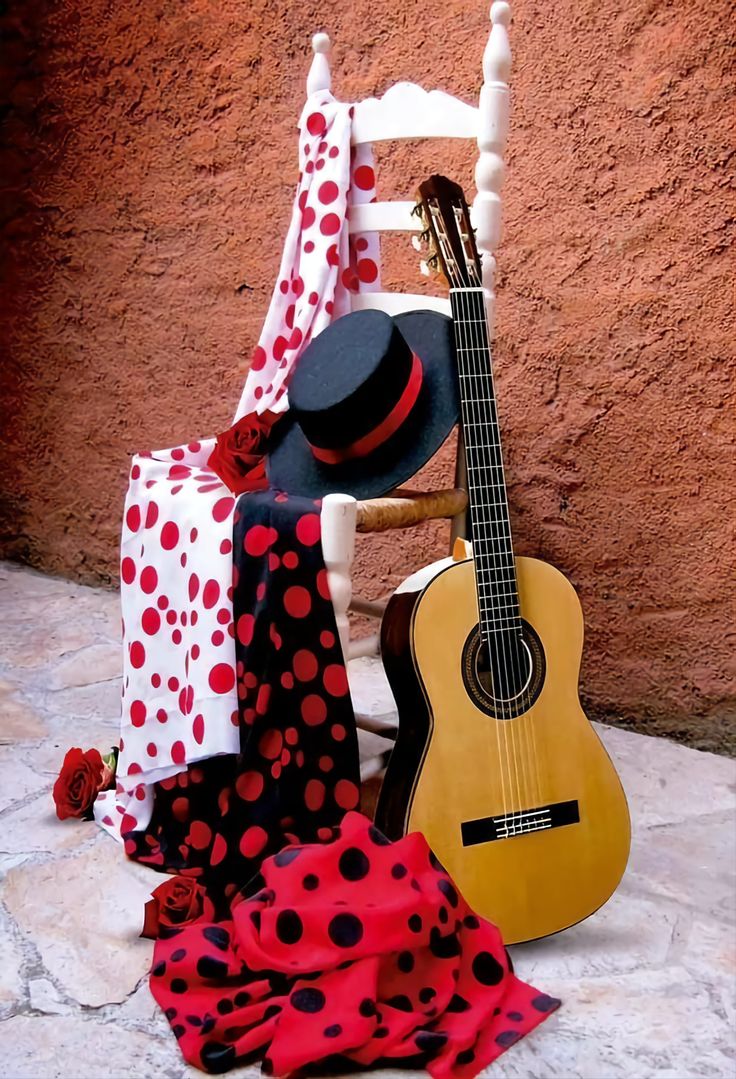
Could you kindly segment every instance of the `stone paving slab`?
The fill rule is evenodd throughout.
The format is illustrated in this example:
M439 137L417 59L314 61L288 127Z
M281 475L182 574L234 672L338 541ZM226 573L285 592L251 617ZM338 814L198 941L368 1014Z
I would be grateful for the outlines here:
M138 937L144 901L159 879L152 871L125 861L117 845L90 823L57 821L49 792L64 753L71 744L107 746L116 739L119 697L119 600L116 593L91 589L0 562L0 1076L4 1079L189 1079L202 1074L186 1066L146 984L152 945ZM487 1070L488 1079L712 1079L736 1076L736 761L618 729L598 727L628 792L634 825L632 856L623 884L610 902L591 919L558 936L512 949L518 973L564 1001L561 1011ZM394 702L377 661L361 660L351 664L350 678L358 710L376 717L391 716ZM361 739L364 754L376 756L386 744L376 736ZM409 1079L415 1073L382 1071L384 1079ZM257 1068L230 1073L237 1079L257 1076Z

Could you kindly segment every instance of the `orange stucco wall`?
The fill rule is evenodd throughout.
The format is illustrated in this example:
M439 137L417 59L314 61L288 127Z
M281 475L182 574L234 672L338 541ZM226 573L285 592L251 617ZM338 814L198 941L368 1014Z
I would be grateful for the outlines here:
M582 688L592 711L722 747L734 709L733 646L727 642L729 548L734 324L731 241L733 225L732 9L725 0L704 5L682 0L562 0L554 5L517 0L513 6L513 110L505 201L505 238L499 256L497 368L518 550L555 562L576 584L588 619ZM0 297L3 343L2 554L88 581L116 582L119 519L130 453L222 429L229 422L274 280L296 176L294 124L302 101L311 32L326 28L334 38L334 87L339 96L359 98L404 77L476 99L488 22L483 2L358 0L328 8L301 0L187 0L28 1L6 8L2 91L8 102L2 151L4 268ZM360 542L357 583L365 594L384 594L410 570L444 552L446 525ZM406 145L379 154L379 194L404 196L429 169L440 169L472 186L473 147L449 143L429 151ZM390 286L415 284L415 254L396 237L386 246L384 280ZM426 471L433 483L450 479L451 446Z

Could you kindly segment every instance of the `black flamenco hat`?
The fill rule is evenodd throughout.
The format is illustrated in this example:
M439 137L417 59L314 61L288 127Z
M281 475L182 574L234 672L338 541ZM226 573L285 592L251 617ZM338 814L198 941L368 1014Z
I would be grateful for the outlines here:
M284 419L274 427L267 465L270 486L314 498L337 490L363 499L383 495L414 475L442 445L458 419L457 376L451 319L436 312L416 311L392 317L376 310L347 314L326 328L303 352L289 386L289 411Z

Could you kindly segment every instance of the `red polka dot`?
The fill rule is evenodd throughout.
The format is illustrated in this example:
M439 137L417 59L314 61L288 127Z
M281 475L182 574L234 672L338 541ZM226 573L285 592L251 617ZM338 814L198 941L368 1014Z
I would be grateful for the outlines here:
M326 569L318 572L316 580L317 589L321 597L328 600L331 600L331 596L327 571Z
M318 670L318 664L315 655L310 651L306 649L300 649L295 653L293 661L293 668L296 678L302 681L309 681L316 677Z
M127 557L122 559L121 568L121 577L125 584L130 584L134 581L136 573L136 569L134 561L131 558Z
M376 264L372 259L365 258L358 261L357 266L357 273L361 282L367 283L371 283L375 281L378 275L378 268Z
M256 712L260 715L265 715L267 714L271 693L271 685L264 684L259 689L256 700Z
M326 772L331 771L334 766L334 763L331 757L324 755L319 758L318 764L321 771Z
M321 532L319 515L315 513L313 514L306 514L301 517L297 523L296 528L296 534L299 541L306 546L311 546L319 541Z
M316 215L315 210L311 207L308 206L304 208L302 216L302 222L303 228L307 229L313 225L316 219Z
M149 635L154 635L159 631L161 622L160 614L155 608L149 607L142 613L141 623L143 631Z
M284 592L284 606L288 614L296 618L304 617L309 614L311 607L311 597L307 589L302 586L291 586Z
M252 640L255 620L253 615L249 614L245 614L240 616L237 623L236 629L238 640L244 645L250 644Z
M286 338L280 335L274 340L273 349L274 358L279 361L282 360L288 343ZM254 526L257 527L264 527L262 526Z
M172 459L177 460L182 460L185 455L184 450L179 447L171 450L171 455Z
M167 682L168 688L173 692L177 691L179 686L179 680L175 677L170 677Z
M150 502L147 508L145 522L145 528L148 529L152 528L155 524L159 515L159 510L157 504L154 502Z
M220 630L215 630L211 636L211 642L215 647L219 647L224 642L225 638L224 633Z
M292 689L294 685L294 680L293 675L289 672L283 672L281 676L281 683L283 687L288 690Z
M244 549L249 555L256 556L263 555L277 537L275 530L262 525L255 525L247 531L244 541Z
M341 226L341 221L339 216L334 213L329 213L324 215L320 222L320 232L324 235L328 236L337 234L340 230Z
M130 531L135 532L139 529L141 521L141 516L139 506L135 505L130 506L126 514L126 524Z
M307 783L305 787L304 799L308 809L312 811L317 811L323 806L325 795L325 785L321 780L315 779L310 779Z
M349 810L354 808L358 805L359 799L359 791L355 784L348 780L342 779L335 784L334 796L336 802L342 809Z
M324 204L328 204L334 201L338 197L339 191L337 184L332 181L325 181L320 186L318 190L318 199Z
M212 509L212 515L215 521L220 522L225 521L230 514L235 504L235 499L229 496L227 496L218 500L214 505Z
M325 630L320 633L320 642L323 648L328 649L333 647L335 643L335 637L332 632Z
M158 576L155 568L148 566L142 570L140 577L140 585L143 592L150 594L154 592L158 584Z
M220 585L216 580L210 579L205 585L203 590L202 601L205 608L210 609L215 606L218 601L220 594Z
M158 721L162 723L166 723L168 718L167 712L162 709L158 709L156 713L156 717Z
M329 266L339 266L340 259L337 244L332 244L326 253L326 260ZM325 305L325 310L329 315L332 311L333 305L328 301Z
M145 649L142 643L135 640L130 647L130 660L131 664L134 668L139 669L145 664Z
M212 833L210 828L204 821L197 821L192 822L190 829L189 841L194 849L199 850L205 849L211 841L212 837Z
M268 840L268 836L265 830L261 827L256 825L247 829L240 840L239 848L242 855L247 858L254 858L263 850Z
M235 672L231 664L221 663L214 666L209 673L209 683L210 687L214 692L223 694L229 692L233 687L235 683Z
M346 737L346 731L345 727L339 724L334 724L331 728L331 733L333 740L340 742L344 741Z
M210 857L210 865L215 866L221 863L227 854L227 844L223 836L218 833L215 837L212 847Z
M190 715L193 705L194 691L192 686L187 686L182 688L178 697L180 711L185 715Z
M284 567L291 570L297 568L299 564L299 558L296 552L288 551L283 556L282 560Z
M371 190L375 185L375 176L373 168L367 165L362 165L357 168L353 175L353 181L355 185L362 190Z
M271 767L271 774L274 779L278 779L281 775L282 767L280 761L276 761Z
M232 543L230 539L225 539L221 542L219 550L223 554L229 554L232 550Z
M264 783L263 776L259 773L255 771L247 771L238 777L235 784L236 790L239 796L246 801L254 801L258 799L263 791Z
M149 757L154 757L157 755L157 748L155 744L151 742L147 744L146 750Z
M200 583L196 573L191 573L188 584L188 592L190 601L193 601L197 595Z
M319 111L311 114L307 119L306 124L307 129L310 134L317 137L321 136L325 133L327 126L324 116Z
M252 355L251 362L251 369L255 371L261 370L265 366L267 359L267 355L264 349L260 346L256 346Z
M178 797L173 800L171 807L172 813L177 820L181 822L185 821L188 817L189 813L189 800L185 797Z
M171 757L173 762L179 764L185 762L185 747L183 741L177 740L171 745Z
M170 521L165 523L162 529L160 538L161 546L166 550L172 550L179 543L179 530L177 525Z
M222 625L226 625L230 620L231 616L231 612L226 608L221 608L218 612L216 617L218 622Z
M346 695L349 690L347 676L344 666L340 664L331 664L326 667L323 677L324 686L328 693L337 697Z
M272 760L277 758L281 754L283 740L281 732L274 729L265 732L259 742L259 751L264 758Z
M289 745L293 745L297 744L298 740L298 731L293 727L289 727L285 732L285 740Z
M309 694L303 700L301 704L301 714L305 723L310 726L316 726L324 722L327 716L327 707L323 698L316 694Z
M173 625L177 620L177 613L173 610L168 610L166 614L166 620L169 625Z
M130 716L132 725L139 728L143 726L146 718L147 710L144 702L139 700L135 700L131 703L130 710Z

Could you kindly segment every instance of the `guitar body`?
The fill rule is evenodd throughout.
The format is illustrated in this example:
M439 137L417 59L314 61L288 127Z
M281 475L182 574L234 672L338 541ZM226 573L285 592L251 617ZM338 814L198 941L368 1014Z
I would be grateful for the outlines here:
M630 844L630 824L625 794L607 753L581 709L577 687L583 636L582 612L576 594L562 574L544 562L524 557L515 559L520 611L534 671L527 692L512 706L499 708L475 673L472 642L478 631L479 612L472 559L445 565L420 591L400 590L389 603L382 626L382 655L399 710L400 728L378 804L376 822L392 839L414 830L421 831L472 907L499 926L508 944L535 939L569 927L596 911L612 894L625 870Z

